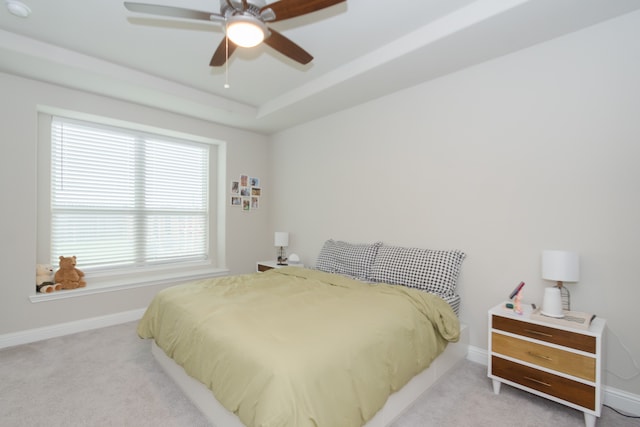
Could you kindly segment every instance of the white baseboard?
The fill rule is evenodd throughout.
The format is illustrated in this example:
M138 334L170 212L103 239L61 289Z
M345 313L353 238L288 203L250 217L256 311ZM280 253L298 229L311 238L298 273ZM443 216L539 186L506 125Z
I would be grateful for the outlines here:
M487 350L470 345L469 344L468 349L467 360L487 366L488 365L487 354Z
M640 416L640 395L632 394L622 390L607 386L604 386L604 404L605 404L621 412L629 415Z
M145 308L102 316L54 325L12 333L0 335L0 349L4 348L43 340L76 333L115 325L132 321L139 320L145 312Z
M604 385L603 386L603 403L626 414L640 416L640 395L630 393ZM468 351L467 360L487 366L488 364L488 357L487 350L469 345Z

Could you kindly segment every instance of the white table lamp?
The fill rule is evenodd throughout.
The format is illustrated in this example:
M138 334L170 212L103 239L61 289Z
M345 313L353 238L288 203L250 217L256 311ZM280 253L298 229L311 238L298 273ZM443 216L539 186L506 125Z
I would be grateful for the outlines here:
M280 265L287 265L286 261L287 261L286 253L284 248L288 246L289 242L289 232L275 232L274 241L274 246L279 247L278 251L277 264Z
M542 254L542 277L546 280L551 280L556 282L556 286L545 289L545 293L541 313L548 316L555 317L564 317L563 310L570 310L570 294L567 288L563 286L563 282L577 282L579 279L579 257L577 253L565 251L553 250L545 250Z

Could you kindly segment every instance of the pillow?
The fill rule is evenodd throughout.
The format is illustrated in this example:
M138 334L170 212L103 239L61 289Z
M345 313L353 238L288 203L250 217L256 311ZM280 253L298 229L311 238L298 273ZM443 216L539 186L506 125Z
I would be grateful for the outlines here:
M383 246L378 249L378 254L372 268L371 281L403 285L440 295L449 296L456 295L456 285L461 264L466 256L464 252L457 250L436 250L387 246Z
M316 262L316 269L326 272L346 275L361 280L368 280L371 274L371 268L382 242L378 242L371 244L356 244L328 239L324 244Z

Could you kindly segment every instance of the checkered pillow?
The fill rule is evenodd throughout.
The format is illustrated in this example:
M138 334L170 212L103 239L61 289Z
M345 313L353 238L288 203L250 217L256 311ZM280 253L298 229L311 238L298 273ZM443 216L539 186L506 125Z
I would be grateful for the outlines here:
M456 285L461 264L467 254L458 250L434 250L388 246L384 245L379 248L377 257L372 267L371 279L376 282L380 282L392 284L399 284L444 296L451 296L456 295Z
M376 257L379 248L383 242L378 242L371 244L354 244L342 241L337 241L330 239L325 242L316 262L316 269L327 272L346 275L361 280L366 280L370 277L372 265Z

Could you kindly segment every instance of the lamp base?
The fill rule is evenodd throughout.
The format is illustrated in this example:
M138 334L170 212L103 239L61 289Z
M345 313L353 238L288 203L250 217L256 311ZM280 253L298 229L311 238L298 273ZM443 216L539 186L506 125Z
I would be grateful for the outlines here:
M282 265L280 266L288 265L287 263L287 259L284 247L280 246L279 249L277 259L277 265Z
M563 311L561 293L559 288L555 287L549 287L545 289L543 302L541 310L541 314L545 316L556 318L562 318L565 316Z

